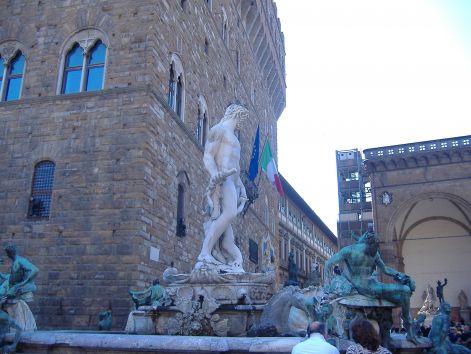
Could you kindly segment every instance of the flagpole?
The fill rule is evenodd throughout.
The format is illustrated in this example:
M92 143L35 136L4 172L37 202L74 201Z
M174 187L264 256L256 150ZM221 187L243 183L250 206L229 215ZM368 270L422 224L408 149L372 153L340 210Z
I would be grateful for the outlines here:
M268 134L266 134L265 142L264 143L263 147L261 151L263 152L260 155L259 160L259 163L261 158L262 156L264 149L265 151L265 146L268 140ZM259 173L258 173L256 185L258 188L260 181L260 177L261 173ZM260 163L259 164L259 172L261 171L261 168Z

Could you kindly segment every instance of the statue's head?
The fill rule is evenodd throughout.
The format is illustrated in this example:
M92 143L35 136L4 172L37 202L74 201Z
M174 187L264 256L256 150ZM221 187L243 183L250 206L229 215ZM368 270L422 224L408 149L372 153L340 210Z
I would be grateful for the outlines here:
M4 247L5 252L9 258L14 258L16 256L17 252L16 246L13 244L9 244Z
M371 255L375 255L379 248L379 239L373 229L368 228L368 231L364 234L361 237L358 241L358 243L364 243L367 245L368 251Z
M227 121L232 119L236 119L237 121L237 126L239 127L248 116L249 112L247 108L246 108L240 104L236 103L231 103L226 109L224 116L221 120L221 122Z

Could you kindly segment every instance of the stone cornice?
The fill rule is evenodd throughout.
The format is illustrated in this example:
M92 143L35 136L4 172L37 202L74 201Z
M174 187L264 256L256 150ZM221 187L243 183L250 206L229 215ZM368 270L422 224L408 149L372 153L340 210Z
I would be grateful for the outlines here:
M427 141L368 149L363 151L365 158L364 163L369 173L370 172L405 169L429 166L444 165L454 163L471 162L471 135L451 138Z

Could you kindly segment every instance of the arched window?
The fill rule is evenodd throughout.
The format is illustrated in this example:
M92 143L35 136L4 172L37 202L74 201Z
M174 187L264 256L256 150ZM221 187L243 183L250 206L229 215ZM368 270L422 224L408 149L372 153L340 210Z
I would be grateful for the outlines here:
M8 101L17 100L20 98L25 66L25 58L21 51L18 51L16 55L11 59L9 63L4 62L3 58L0 56L0 83L1 101Z
M81 91L81 81L83 69L83 49L76 43L71 49L68 53L66 57L66 61L64 69L64 77L62 93L73 93Z
M221 34L223 41L227 46L228 43L228 31L227 16L224 8L221 8L222 18L221 30Z
M172 56L171 61L169 77L169 82L168 105L183 121L184 117L184 105L185 99L184 92L185 87L183 69L181 62L178 56L174 53Z
M183 185L179 183L178 185L177 192L177 220L176 235L182 237L186 235L186 228L184 216L184 208L185 190Z
M236 65L237 71L240 75L240 53L238 48L236 51Z
M186 213L185 206L187 203L189 196L190 187L189 180L188 176L185 171L180 171L177 175L176 181L177 183L177 188L176 223L176 235L180 237L186 236L187 227L185 217L186 219Z
M103 87L106 56L106 47L100 39L95 44L86 50L85 50L76 42L67 53L65 59L62 86L61 93L66 94L87 91L92 91L101 90Z
M35 218L49 218L52 195L54 178L55 164L51 161L41 161L35 165L34 171L28 216Z
M99 40L94 46L90 52L88 57L86 81L86 91L92 91L101 90L103 87L104 70L106 55L106 48L104 44Z
M198 105L198 112L196 128L196 137L199 143L203 146L204 146L207 138L208 128L208 121L206 101L204 97L203 96L199 96Z

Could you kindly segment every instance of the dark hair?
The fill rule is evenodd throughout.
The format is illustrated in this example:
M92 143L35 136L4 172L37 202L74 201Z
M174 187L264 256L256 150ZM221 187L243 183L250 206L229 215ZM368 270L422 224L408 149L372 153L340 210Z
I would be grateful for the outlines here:
M368 320L362 318L354 320L351 326L352 336L353 340L359 344L363 347L371 351L374 351L378 349L380 342L380 338L375 328Z
M309 324L307 328L307 335L309 338L311 334L314 333L319 333L324 335L325 333L325 324L321 322L313 322Z

